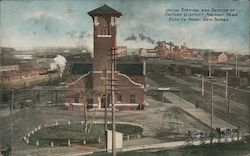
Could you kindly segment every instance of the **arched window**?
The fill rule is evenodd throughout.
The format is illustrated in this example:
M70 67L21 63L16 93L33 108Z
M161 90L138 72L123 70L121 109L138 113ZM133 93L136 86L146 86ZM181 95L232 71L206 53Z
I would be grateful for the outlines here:
M99 17L99 24L100 22L99 27L99 33L97 34L102 35L110 35L110 30L109 19L104 17Z

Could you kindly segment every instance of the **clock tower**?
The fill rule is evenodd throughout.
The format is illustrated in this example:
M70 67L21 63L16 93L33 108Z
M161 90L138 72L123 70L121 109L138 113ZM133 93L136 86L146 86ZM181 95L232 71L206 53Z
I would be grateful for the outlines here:
M110 58L111 53L111 49L116 46L116 33L117 25L116 20L122 15L121 13L106 5L104 5L100 7L89 12L87 13L92 17L93 21L93 33L94 45L93 72L93 86L94 90L100 91L103 92L104 90L105 84L103 84L103 81L104 80L100 79L105 77L105 72L107 69L108 73L111 69L111 62Z

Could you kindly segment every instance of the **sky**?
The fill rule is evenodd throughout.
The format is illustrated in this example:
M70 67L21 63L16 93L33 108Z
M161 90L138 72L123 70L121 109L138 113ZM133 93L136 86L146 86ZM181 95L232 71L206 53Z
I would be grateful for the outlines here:
M179 46L185 42L189 48L194 48L228 50L240 53L249 54L249 35L250 23L249 25L250 4L249 0L156 0L26 0L20 1L8 0L0 1L1 21L0 19L1 46L13 47L17 49L22 49L36 47L75 46L82 45L91 50L93 49L93 26L92 19L87 12L106 4L123 14L118 20L117 45L126 46L129 48L154 48L156 41L170 41ZM173 22L169 21L169 17L165 15L167 9L182 9L180 8L200 9L205 8L231 9L235 9L234 13L238 13L236 17L229 18L229 22L221 22L217 21L209 22Z

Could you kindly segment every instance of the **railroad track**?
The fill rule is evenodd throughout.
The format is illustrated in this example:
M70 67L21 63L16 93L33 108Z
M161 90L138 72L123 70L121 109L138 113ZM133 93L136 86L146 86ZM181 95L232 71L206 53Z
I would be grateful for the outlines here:
M167 80L165 76L162 74L156 71L155 71L148 75L148 76L154 80L160 85L158 86L166 86L173 85L173 81L177 86L179 86L184 89L183 95L183 99L184 99L193 104L196 97L198 99L202 99L204 97L200 97L199 93L191 87L183 84L180 84L178 81L174 80ZM248 124L249 124L247 120L242 121L237 118L238 117L234 117L231 115L224 114L228 112L225 112L221 110L215 110L214 113L216 116L236 126L239 126L245 129L249 129ZM210 112L209 107L205 107L205 105L199 107L203 109L206 111ZM190 97L191 94L192 97ZM194 99L193 96L195 97ZM193 93L194 95L192 95ZM177 96L179 96L178 94Z

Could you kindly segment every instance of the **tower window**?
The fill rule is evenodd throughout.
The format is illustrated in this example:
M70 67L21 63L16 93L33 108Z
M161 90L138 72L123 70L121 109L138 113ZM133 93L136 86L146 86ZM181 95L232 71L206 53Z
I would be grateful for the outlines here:
M94 17L94 25L98 25L99 24L98 19L98 17Z
M108 28L106 27L104 27L100 29L100 35L110 35L110 32Z
M111 25L114 26L115 24L115 17L111 17Z

